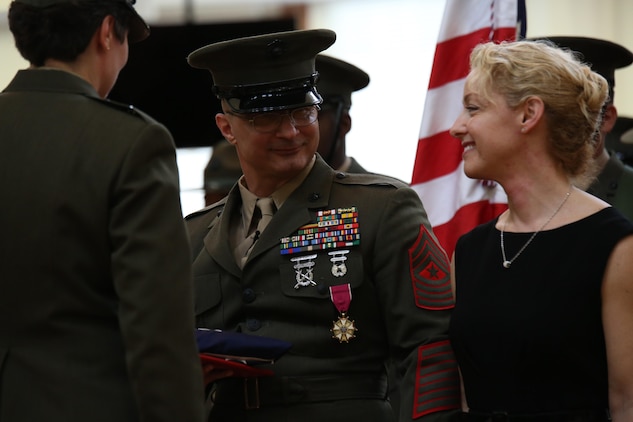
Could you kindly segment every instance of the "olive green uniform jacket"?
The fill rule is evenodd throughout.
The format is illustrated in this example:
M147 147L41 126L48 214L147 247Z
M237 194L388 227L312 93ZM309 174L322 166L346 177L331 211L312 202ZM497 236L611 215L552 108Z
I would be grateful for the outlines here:
M630 220L633 221L633 168L622 163L615 153L611 152L609 160L593 184L589 187L588 192L607 202L617 209Z
M394 409L394 412L398 413L400 404L399 395L399 377L396 370L390 365L388 365L388 373L389 389L388 394L392 408ZM350 157L350 165L345 172L352 173L369 173L365 168L361 166L355 158Z
M225 199L187 217L193 252L196 313L199 327L228 330L281 339L292 343L293 347L272 366L275 377L258 379L258 384L232 379L218 382L210 420L215 422L232 420L249 421L390 421L393 414L386 400L387 391L385 367L391 357L402 374L400 420L448 421L449 410L458 406L459 392L457 370L447 338L448 320L453 306L447 258L431 231L426 214L417 194L404 183L389 177L371 174L348 174L334 171L318 156L314 167L303 182L282 205L256 243L243 269L238 268L229 245L230 218L240 218L241 197L236 185ZM316 222L318 211L356 208L360 245L282 255L279 239L298 234L299 230ZM357 328L356 337L342 343L332 337L331 328L340 315L330 295L329 287L347 285L352 289L348 315ZM344 276L335 277L331 252L346 251ZM294 259L308 257L313 254L317 256L310 260L314 265L308 270L297 269Z
M368 171L363 167L352 157L351 158L351 162L349 167L346 171L349 173L368 173Z
M201 371L193 331L193 309L189 246L180 208L178 179L173 140L165 128L139 111L100 99L91 85L77 76L57 69L21 70L0 96L0 189L2 193L0 254L0 422L74 422L201 421L204 416L204 396Z

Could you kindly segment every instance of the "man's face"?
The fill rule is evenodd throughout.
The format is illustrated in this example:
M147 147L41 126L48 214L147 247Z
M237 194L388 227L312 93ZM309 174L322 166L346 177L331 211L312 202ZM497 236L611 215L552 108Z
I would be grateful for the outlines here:
M225 137L236 146L241 166L250 187L251 183L248 177L274 181L287 181L302 171L311 161L317 149L319 138L319 125L316 119L318 113L316 105L308 108L300 108L278 112L238 115L226 110L216 116L216 122ZM304 123L314 118L310 124Z

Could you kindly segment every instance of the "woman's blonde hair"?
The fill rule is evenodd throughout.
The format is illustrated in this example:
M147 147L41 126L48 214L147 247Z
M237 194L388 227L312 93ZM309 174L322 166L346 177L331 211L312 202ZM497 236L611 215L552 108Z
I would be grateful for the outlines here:
M540 98L545 106L545 116L549 130L549 148L552 155L561 165L564 171L572 177L582 176L588 170L594 150L595 140L601 124L602 109L608 97L608 83L602 76L592 71L588 65L582 63L571 51L559 48L546 40L493 43L489 42L476 46L470 55L471 80L482 88L482 95L490 100L493 91L505 98L509 107L514 108L523 105L528 98L535 96Z

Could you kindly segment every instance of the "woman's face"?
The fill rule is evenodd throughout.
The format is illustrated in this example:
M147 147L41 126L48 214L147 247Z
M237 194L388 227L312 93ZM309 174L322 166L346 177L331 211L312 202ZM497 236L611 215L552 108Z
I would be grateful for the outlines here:
M462 158L464 162L464 171L467 176L476 179L495 180L508 168L511 157L517 153L516 147L517 134L520 130L521 116L519 112L510 108L503 96L493 91L489 97L485 97L481 86L477 85L476 79L469 75L464 88L463 109L450 130L451 135L461 140L464 150Z

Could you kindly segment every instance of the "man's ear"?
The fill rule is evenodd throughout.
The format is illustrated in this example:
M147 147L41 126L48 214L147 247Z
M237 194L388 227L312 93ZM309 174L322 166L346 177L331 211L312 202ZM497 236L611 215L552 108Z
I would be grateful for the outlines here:
M223 137L229 142L234 145L236 143L235 138L233 134L231 125L229 120L226 114L222 113L217 113L215 117L216 124L220 131Z
M600 131L605 134L611 132L617 120L617 116L618 116L616 107L612 104L608 104L605 109L602 119Z
M346 134L350 132L352 125L351 117L349 113L346 111L344 111L341 116L338 136L343 138L347 135Z

